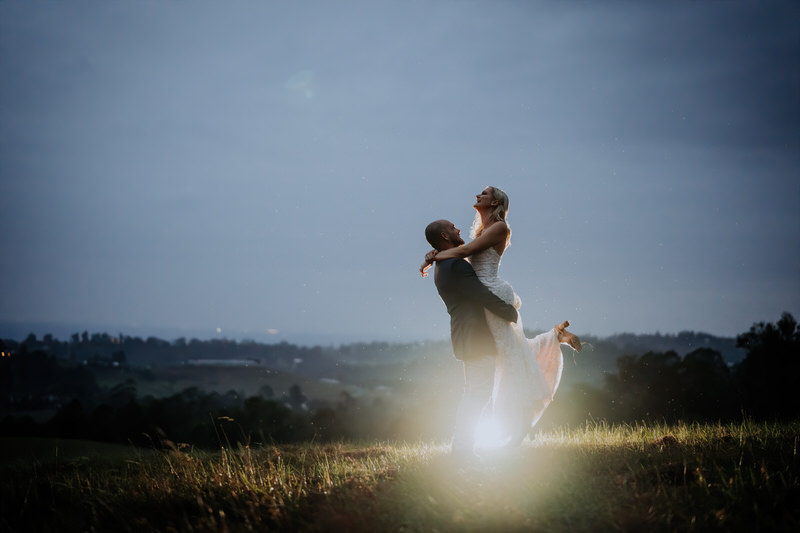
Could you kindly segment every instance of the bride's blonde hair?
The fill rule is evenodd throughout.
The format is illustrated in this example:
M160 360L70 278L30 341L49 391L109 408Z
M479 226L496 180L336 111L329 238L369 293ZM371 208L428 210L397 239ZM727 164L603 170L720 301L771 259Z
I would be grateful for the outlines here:
M489 217L489 221L500 221L505 222L509 229L508 235L506 241L506 246L510 244L511 232L510 228L506 219L509 209L509 199L507 194L497 187L490 186L494 200L499 204L494 208ZM484 228L482 219L480 213L477 211L471 228L470 237L473 239L481 235Z

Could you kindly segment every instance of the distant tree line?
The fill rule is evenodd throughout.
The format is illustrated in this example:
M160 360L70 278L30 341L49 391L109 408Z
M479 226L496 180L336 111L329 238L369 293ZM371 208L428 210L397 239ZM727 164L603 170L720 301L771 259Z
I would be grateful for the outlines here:
M785 312L777 323L755 323L748 332L736 336L736 345L747 353L742 361L733 365L727 364L718 351L701 347L680 358L674 351L660 352L649 351L642 355L624 355L616 360L616 372L607 374L602 388L577 384L563 394L546 415L544 422L569 421L578 425L589 417L615 422L652 421L659 422L737 420L744 416L765 420L797 420L800 416L800 397L797 393L797 377L800 373L800 327L791 314Z
M29 353L39 350L65 361L93 366L164 367L178 365L193 359L226 359L249 360L273 369L298 371L310 377L333 377L341 365L364 363L394 363L441 353L446 356L450 351L449 341L402 343L372 342L330 346L300 346L283 341L271 345L248 340L210 339L204 340L180 338L170 341L152 337L142 338L120 334L113 336L106 333L93 333L85 332L72 334L68 340L59 340L48 334L39 339L33 332L20 342L7 339L3 341L9 351L25 350ZM588 364L599 360L611 367L620 355L637 353L674 351L684 354L700 347L710 348L720 352L727 362L739 363L744 354L735 344L735 339L715 337L708 334L685 331L674 335L650 334L619 334L603 339L587 336L594 349ZM530 337L537 331L527 331Z
M233 390L223 394L190 388L166 398L139 398L132 378L108 390L98 387L89 364L76 364L46 351L38 344L58 342L46 338L40 341L30 337L18 345L0 341L0 353L14 353L14 357L0 357L1 406L35 409L49 398L62 402L56 414L44 424L24 416L6 416L0 423L0 436L43 436L89 439L145 445L176 445L180 443L210 447L236 442L289 442L351 438L378 438L411 439L448 436L452 408L435 411L429 407L441 402L437 397L420 395L416 409L377 400L365 401L343 392L337 402L324 402L307 398L296 384L278 399L268 387L259 394L245 398ZM540 424L581 424L589 417L613 422L733 420L745 416L760 419L796 419L800 413L800 401L794 387L800 366L800 328L791 314L784 313L777 323L758 323L736 338L736 345L747 354L738 364L730 365L715 349L700 347L682 357L672 351L620 356L600 387L577 383L559 393ZM104 358L97 353L79 351L93 339L79 336L66 345L76 355ZM307 356L326 357L321 349L295 352ZM117 349L116 359L103 359L108 363L127 364ZM98 335L94 343L119 343ZM352 358L362 357L360 349L353 349Z
M309 377L335 377L342 365L379 360L383 363L394 362L417 356L430 351L431 344L442 345L445 343L392 343L384 342L354 343L337 346L300 346L283 341L272 344L259 343L251 340L210 339L204 340L180 338L170 342L156 337L141 338L121 334L114 336L104 333L93 333L86 332L72 334L69 340L59 340L48 334L39 339L32 333L20 342L8 339L0 341L7 351L31 353L41 351L59 360L96 367L120 366L143 367L165 367L183 364L189 360L213 359L218 360L249 360L271 369L298 372Z
M261 394L244 398L232 390L224 394L208 392L192 387L165 398L146 397L137 399L135 383L131 380L105 393L102 403L91 405L74 398L45 423L35 423L30 416L6 416L0 423L0 436L57 437L133 444L138 446L173 447L186 445L210 448L238 444L266 444L320 440L376 438L402 438L415 439L418 435L402 434L387 415L391 409L377 401L366 405L343 391L335 404L309 402L298 384L292 385L284 396L275 400L268 388Z

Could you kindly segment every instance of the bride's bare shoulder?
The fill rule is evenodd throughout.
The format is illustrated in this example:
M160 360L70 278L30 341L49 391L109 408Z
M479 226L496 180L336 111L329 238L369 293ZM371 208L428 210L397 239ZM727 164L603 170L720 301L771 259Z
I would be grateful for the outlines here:
M510 229L505 221L497 221L487 228L487 231L492 231L493 237L493 244L491 247L494 249L498 256L502 256L508 244Z
M497 236L503 236L507 235L510 229L505 221L497 221L484 228L483 233L490 234Z

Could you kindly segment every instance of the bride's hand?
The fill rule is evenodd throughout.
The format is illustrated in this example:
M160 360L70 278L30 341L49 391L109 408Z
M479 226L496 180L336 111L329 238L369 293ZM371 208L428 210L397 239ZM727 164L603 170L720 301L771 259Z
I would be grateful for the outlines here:
M428 270L431 268L432 264L426 262L421 265L420 270L422 277L427 277L428 273Z
M434 259L437 252L436 250L432 250L426 254L425 259L420 268L420 272L423 277L427 277L428 271L432 265Z

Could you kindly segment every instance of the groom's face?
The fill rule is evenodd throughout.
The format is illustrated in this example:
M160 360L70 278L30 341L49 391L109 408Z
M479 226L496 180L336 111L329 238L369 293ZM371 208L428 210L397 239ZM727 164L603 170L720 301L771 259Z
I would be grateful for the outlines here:
M464 240L460 236L460 231L453 223L449 223L444 232L450 242L455 246L460 246L464 244Z

